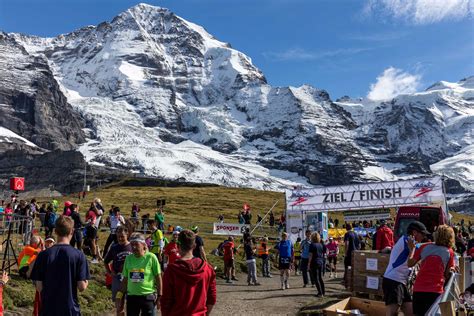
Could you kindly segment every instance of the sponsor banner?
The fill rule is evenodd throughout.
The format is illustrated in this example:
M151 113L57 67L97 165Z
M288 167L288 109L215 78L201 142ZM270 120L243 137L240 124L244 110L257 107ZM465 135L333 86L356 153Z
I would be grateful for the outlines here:
M213 234L220 235L233 235L237 236L238 235L242 235L245 230L245 228L250 228L250 225L241 224L225 223L214 223L213 226Z
M390 219L390 211L388 210L358 210L354 211L344 211L344 221L356 221L371 220Z
M301 211L331 211L357 209L365 209L385 207L387 208L396 206L409 205L424 205L428 204L439 203L445 200L441 177L428 178L386 182L379 182L307 189L286 190L287 211L291 213Z

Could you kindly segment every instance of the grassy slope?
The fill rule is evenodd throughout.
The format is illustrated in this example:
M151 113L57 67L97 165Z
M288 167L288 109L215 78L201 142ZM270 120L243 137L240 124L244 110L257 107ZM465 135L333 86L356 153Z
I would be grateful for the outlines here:
M91 200L95 197L100 197L107 211L112 204L120 207L124 216L130 216L132 202L137 202L141 208L141 214L147 214L154 215L156 198L164 198L168 201L165 210L165 222L174 225L180 225L184 227L190 227L196 224L201 227L201 234L204 239L207 253L215 248L225 237L212 235L212 224L219 214L223 214L227 222L237 222L237 215L245 201L251 205L254 218L252 222L255 222L258 212L263 216L276 200L279 201L273 212L277 218L285 207L284 193L243 189L216 187L178 187L174 188L162 187L116 187L112 186L95 192L90 192L86 199L87 203L79 202L75 196L67 196L60 199L61 203L68 200L79 204L83 215L86 211ZM113 306L109 298L111 293L105 288L102 265L91 265L92 280L87 291L79 295L82 309L84 315L103 315L108 311L110 312ZM11 283L6 289L4 299L6 308L14 311L33 306L34 289L31 283L13 276ZM217 273L221 274L223 266L222 258L209 255L209 260L216 268ZM242 258L238 255L237 270L245 270L245 264ZM330 213L330 217L337 218L343 223L342 212ZM455 222L459 222L462 217L468 220L472 218L453 213ZM100 234L100 245L104 244L108 234L105 232ZM44 202L48 199L38 199Z

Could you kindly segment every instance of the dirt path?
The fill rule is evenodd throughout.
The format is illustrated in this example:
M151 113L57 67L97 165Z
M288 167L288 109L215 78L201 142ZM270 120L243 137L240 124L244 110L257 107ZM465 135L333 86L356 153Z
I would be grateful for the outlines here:
M296 276L292 275L290 278L290 289L284 290L280 290L280 279L275 274L273 278L259 278L260 286L248 286L246 280L246 275L243 274L238 276L239 281L226 285L225 280L217 279L217 287L218 301L212 312L215 315L296 315L300 309L306 306L310 306L312 311L322 308L338 301L349 294L345 293L341 284L341 278L335 279L329 279L327 274L325 278L326 292L326 297L322 298L315 297L316 293L316 289L311 287L303 288L302 276Z

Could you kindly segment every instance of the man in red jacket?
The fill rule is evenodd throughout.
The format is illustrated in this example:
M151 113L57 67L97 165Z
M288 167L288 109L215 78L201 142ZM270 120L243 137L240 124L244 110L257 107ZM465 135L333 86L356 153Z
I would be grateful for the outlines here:
M381 252L385 250L391 250L394 244L393 232L386 224L386 222L383 218L380 222L380 226L376 233L376 250L381 251Z
M173 264L169 264L163 276L163 295L160 300L161 310L163 316L182 315L187 315L200 316L209 315L216 302L216 278L214 270L207 262L200 258L193 257L193 250L196 246L195 241L195 234L189 230L184 230L180 232L178 239L179 251L181 258L177 260Z

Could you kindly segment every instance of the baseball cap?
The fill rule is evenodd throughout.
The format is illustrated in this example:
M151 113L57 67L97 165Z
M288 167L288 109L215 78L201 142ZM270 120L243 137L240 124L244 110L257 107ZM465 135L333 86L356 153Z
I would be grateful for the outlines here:
M385 219L381 219L380 222L381 226L382 225L386 224L386 220Z
M64 204L65 207L68 207L72 205L73 203L70 201L65 201Z
M430 234L425 225L422 223L418 221L414 221L410 223L407 228L407 231L415 230L421 233L426 235Z
M192 231L196 233L199 229L199 227L197 226L193 226L191 229Z
M50 237L49 237L45 239L45 242L52 241L54 244L55 242L54 238Z

